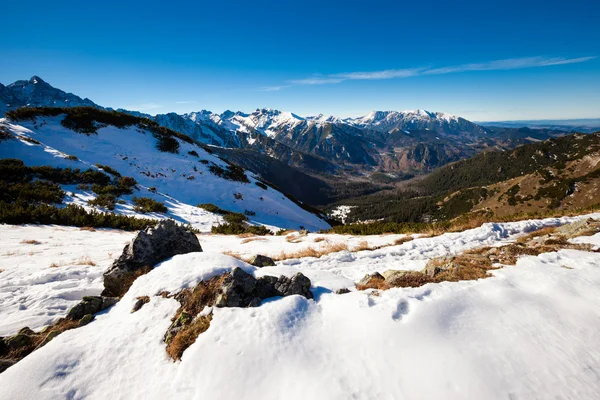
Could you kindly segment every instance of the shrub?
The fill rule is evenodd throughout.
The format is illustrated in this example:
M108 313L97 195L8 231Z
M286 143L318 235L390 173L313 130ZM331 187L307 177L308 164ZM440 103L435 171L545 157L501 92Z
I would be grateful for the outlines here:
M27 136L19 136L20 139L25 141L36 145L40 145L41 143L37 140Z
M8 129L3 126L0 126L0 142L4 141L5 140L13 139L14 138L12 134L8 131Z
M45 204L29 204L23 201L8 203L0 201L0 222L10 224L49 224L64 225L82 227L109 228L133 231L140 230L156 224L156 220L138 218L131 216L118 215L111 213L98 212L94 211L88 212L82 207L71 204L63 208L59 208Z
M250 216L255 216L256 214L256 212L249 210L245 210L244 213L245 215Z
M250 182L242 168L238 166L233 164L229 164L226 169L214 163L209 166L209 171L213 174L225 179L235 181L246 183Z
M99 195L94 199L88 201L88 205L100 207L110 210L114 210L116 202L116 196L115 196L111 194L103 194Z
M157 140L157 146L156 144L157 149L163 152L168 152L176 154L179 153L179 142L175 139L169 136L161 135L154 135Z
M198 204L197 207L205 210L212 213L223 214L227 213L227 211L222 209L215 205L211 203L204 203L202 204Z
M138 212L145 213L151 212L164 213L168 211L167 207L163 203L147 197L133 197L134 206L134 210Z
M230 212L223 216L223 218L227 223L234 224L241 224L247 221L248 217L242 213Z
M52 182L40 181L29 182L9 183L4 181L0 181L0 201L9 202L22 201L28 203L36 203L40 202L51 203L62 203L65 193L60 186Z
M72 161L77 161L79 160L78 157L77 157L73 155L67 155L65 158Z
M196 157L199 157L199 154L194 150L190 150L192 151L188 151L188 154Z
M247 233L251 233L255 235L263 236L268 234L272 234L270 230L263 226L257 226L244 224L232 223L227 223L223 224L216 225L211 228L211 233L218 234L233 234L237 235Z
M255 184L259 187L265 190L269 189L268 188L268 187L265 183L258 181L256 181Z
M116 177L120 178L121 176L121 175L118 171L114 169L109 166L99 164L95 164L96 167L100 168L106 172Z

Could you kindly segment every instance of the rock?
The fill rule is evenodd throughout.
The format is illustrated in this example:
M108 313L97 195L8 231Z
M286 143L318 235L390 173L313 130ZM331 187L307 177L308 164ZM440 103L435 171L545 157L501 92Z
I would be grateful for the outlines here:
M28 327L23 327L25 328L21 328L18 332L18 334L31 335L35 335L35 332Z
M118 298L111 297L97 296L85 296L80 303L73 307L68 313L67 318L73 320L81 320L85 315L90 314L94 314L104 310L113 305L118 301Z
M51 330L44 339L38 346L38 348L42 347L45 345L61 333L61 332L55 330Z
M335 293L339 295L342 294L346 294L352 292L347 288L342 288L338 289Z
M386 283L387 283L391 286L398 286L399 284L399 280L406 275L415 271L397 270L388 270L384 272L383 271L382 275L385 279Z
M255 289L255 293L254 291L255 296L261 299L264 299L282 295L275 289L275 285L279 279L274 276L264 276L257 279L257 283Z
M133 313L140 310L144 304L148 303L150 300L149 296L140 296L142 297L137 297L136 301L131 312Z
M257 279L240 268L235 268L225 279L222 285L220 293L216 297L214 305L218 307L251 307L258 306L263 299L278 296L301 295L309 299L313 298L312 292L310 292L311 281L300 272L291 278L283 276L278 277L266 276Z
M313 295L310 289L311 283L310 279L303 275L303 274L299 272L291 278L288 278L284 276L280 276L274 286L275 290L279 293L280 296L301 295L309 299L313 299Z
M17 360L7 359L0 359L0 373L4 372L7 369L13 365L17 362Z
M7 354L9 350L8 346L5 339L6 338L0 337L0 356L3 356Z
M15 349L28 346L31 344L32 340L31 336L28 335L23 333L19 333L17 334L12 336L7 339L6 340L6 344L9 349Z
M590 218L590 219L578 221L560 226L556 229L556 233L562 235L566 236L568 238L572 238L585 235L586 236L591 235L600 230L600 222Z
M192 252L202 252L197 236L171 220L162 220L156 226L140 231L134 239L126 245L121 255L104 274L104 287L103 296L113 296L120 297L126 292L135 278L160 262L179 254L186 254Z
M373 272L375 273L365 275L358 283L358 285L363 286L369 286L376 281L385 281L385 280L384 276L383 276L377 272Z
M79 321L79 327L84 326L91 322L94 318L95 317L91 314L85 314Z
M275 262L269 257L262 255L258 254L254 256L249 260L248 259L248 263L252 265L260 268L270 266L275 266Z
M430 277L435 277L440 273L449 270L456 269L458 266L454 263L452 258L446 258L439 260L435 260L435 262L429 262L426 266L421 272Z
M252 299L255 297L253 293L257 283L257 279L240 268L235 268L224 280L221 290L215 301L215 306L220 307L247 307Z

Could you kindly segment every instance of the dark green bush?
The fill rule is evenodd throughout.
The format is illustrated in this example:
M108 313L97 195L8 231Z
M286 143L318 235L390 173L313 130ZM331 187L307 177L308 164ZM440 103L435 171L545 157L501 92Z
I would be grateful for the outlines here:
M116 196L109 194L100 194L94 199L88 201L88 205L100 207L110 210L114 210L117 199Z
M100 168L106 172L116 177L120 178L121 176L121 174L116 170L109 166L99 164L95 164L96 167Z
M255 184L259 187L265 190L269 189L268 188L268 187L265 183L258 181L256 181Z
M156 224L156 220L138 218L110 213L97 212L93 211L89 212L82 207L70 204L63 208L59 208L44 204L29 204L23 201L19 201L11 203L0 201L0 222L10 224L52 224L83 227L110 228L131 231L141 230Z
M38 181L11 183L4 181L0 181L0 201L9 202L13 202L19 200L30 202L61 203L65 195L65 193L60 186L54 183L45 181Z
M250 233L263 236L269 234L273 234L270 230L263 226L257 226L244 224L232 223L226 223L222 224L216 225L211 228L211 233L216 234L233 234L237 235L246 233Z
M164 203L155 200L147 197L133 197L134 206L134 210L138 212L145 213L153 212L160 213L166 213L168 210Z
M157 149L163 152L167 152L176 154L179 153L179 142L175 139L169 136L161 135L154 135L157 140L157 146L156 144Z
M242 168L233 164L229 164L226 169L214 163L209 166L209 171L215 175L225 179L246 183L250 182Z
M248 221L248 217L245 215L241 213L234 212L230 212L224 215L223 214L223 218L227 223L232 224L241 224L247 221Z

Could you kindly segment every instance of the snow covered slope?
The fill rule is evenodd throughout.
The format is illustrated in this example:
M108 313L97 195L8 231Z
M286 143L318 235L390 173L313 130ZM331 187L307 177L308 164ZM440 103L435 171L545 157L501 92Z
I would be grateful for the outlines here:
M149 131L133 125L121 129L111 125L100 127L95 134L86 135L64 127L61 123L63 116L51 117L46 116L17 123L0 118L0 124L18 138L0 142L0 158L15 158L23 160L29 166L46 165L86 169L93 168L95 164L105 165L117 170L124 176L133 176L139 183L138 190L134 195L154 198L165 203L169 210L168 216L183 222L188 222L202 231L208 231L213 224L220 221L220 217L195 206L201 203L212 203L226 210L250 214L251 222L268 226L297 229L302 226L310 230L328 228L328 224L317 216L304 210L284 195L270 187L264 189L256 184L256 178L247 174L249 183L225 179L211 172L211 167L229 168L227 164L201 147L177 139L179 146L179 154L159 151L156 147L157 141ZM67 201L83 205L94 195L89 191L83 191L75 187L69 187ZM134 214L131 204L131 196L123 196L128 204L117 204L115 212L125 214ZM31 138L39 143L32 143Z
M135 281L122 300L84 327L65 332L0 375L0 399L54 399L58 398L115 399L143 398L214 399L508 399L596 399L600 386L600 348L597 343L600 329L600 253L567 250L520 258L516 265L492 271L493 277L481 280L430 284L417 288L397 288L379 292L355 291L341 295L331 293L341 287L352 287L355 274L368 270L362 262L333 270L311 258L292 266L281 263L274 267L254 268L236 259L211 251L209 243L203 243L206 252L174 256ZM267 299L257 308L216 308L209 328L186 350L180 362L174 362L166 355L163 337L180 305L176 300L159 296L162 291L175 292L239 266L255 276L304 273L312 280L313 301L300 296ZM571 219L550 219L486 226L456 234L419 239L388 249L386 268L402 265L418 252L425 259L475 246L511 240L531 229L563 223ZM150 296L150 302L137 312L130 313L137 296ZM14 280L21 272L15 266L9 270ZM578 241L598 242L598 235ZM103 232L99 240L109 239ZM600 217L596 214L579 218Z

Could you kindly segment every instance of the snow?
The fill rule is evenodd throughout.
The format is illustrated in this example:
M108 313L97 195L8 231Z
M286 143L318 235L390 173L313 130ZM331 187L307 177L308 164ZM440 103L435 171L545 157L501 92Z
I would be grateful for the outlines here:
M596 234L592 236L584 236L575 238L570 240L570 242L574 243L585 244L589 244L593 245L593 249L597 250L600 249L600 234Z
M0 375L0 399L112 398L245 399L368 398L399 399L502 399L561 398L596 399L600 386L600 348L597 344L600 327L600 253L566 250L518 259L518 264L493 271L493 277L481 280L430 284L419 288L393 289L376 294L372 291L336 295L331 291L352 283L354 265L336 270L301 264L256 269L230 257L211 252L182 255L167 260L137 280L119 304L100 314L88 326L65 332ZM179 304L175 299L158 297L160 290L176 291L228 270L238 265L256 276L290 274L300 270L312 279L315 301L298 296L265 300L258 308L215 308L210 328L186 350L180 362L172 362L166 355L163 337ZM510 240L534 228L568 222L568 218L490 225L461 233L416 239L389 252L388 264L379 264L378 270L392 269L411 257L408 244L420 249L423 257ZM136 296L149 295L152 300L136 313L130 313Z
M62 317L86 295L98 295L103 289L102 273L110 266L114 258L118 257L126 244L135 234L123 231L99 229L94 232L69 227L47 226L22 226L0 225L0 287L0 336L13 334L26 325L36 331Z
M342 223L345 223L349 213L351 212L352 208L355 208L355 206L341 205L331 210L330 215L331 217L339 219Z
M173 218L184 223L188 223L204 232L210 231L211 226L222 221L221 217L196 207L200 203L213 203L224 209L243 213L247 210L257 213L250 218L252 223L265 225L270 228L285 228L296 229L303 226L310 230L326 229L330 226L317 216L302 209L281 193L271 188L265 190L255 185L256 178L247 174L250 184L223 179L209 172L210 163L226 168L226 164L217 157L194 145L179 141L180 147L179 154L160 152L155 147L156 140L151 133L136 127L121 129L111 126L99 128L98 134L86 135L69 130L61 125L61 116L40 118L17 125L5 119L0 119L0 123L20 138L29 137L39 141L42 145L35 145L24 140L5 140L0 143L0 158L17 158L31 166L48 165L86 169L98 164L111 166L125 176L133 176L139 183L141 188L133 195L150 197L165 203L169 211L167 215L142 215L135 212L131 202L133 196L123 196L127 204L117 206L115 212L130 215L157 218ZM67 200L87 207L86 201L94 196L91 192L86 193L74 187L69 187L69 193L76 193ZM66 159L66 155L75 155L79 160L75 161ZM199 158L188 154L192 150L198 152ZM149 187L156 187L157 193L149 192ZM241 193L243 198L236 198L236 193ZM206 160L209 164L204 164L199 161Z

